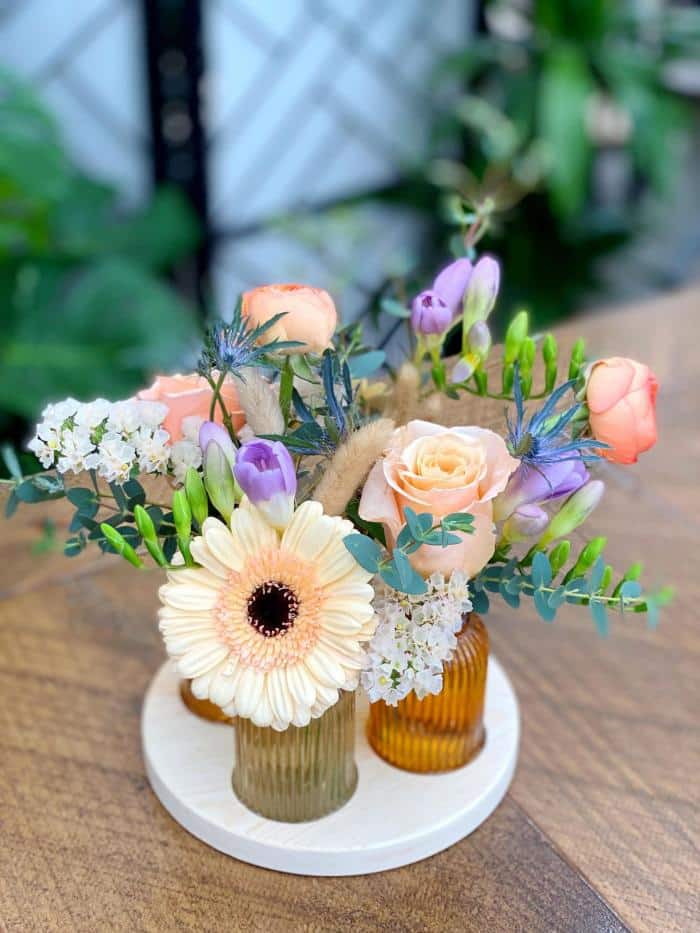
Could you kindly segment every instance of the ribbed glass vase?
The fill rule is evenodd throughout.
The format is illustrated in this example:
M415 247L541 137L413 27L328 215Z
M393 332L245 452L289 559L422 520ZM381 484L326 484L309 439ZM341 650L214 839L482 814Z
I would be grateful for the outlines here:
M443 690L437 695L429 695L420 701L413 692L394 707L381 701L371 704L367 730L369 743L378 755L393 765L408 771L426 773L453 770L466 764L479 752L485 740L483 717L489 646L486 628L478 615L470 612L457 636L457 646L451 659L443 668Z
M266 818L286 822L300 822L313 820L337 810L350 799L357 785L357 770L354 757L355 697L353 692L341 691L339 701L305 727L291 726L281 732L265 727L255 726L249 719L237 718L235 724L235 762L232 780L234 792L245 806Z
M220 707L208 700L201 700L194 696L191 687L191 682L188 678L180 681L180 694L184 704L189 710L200 718L209 721L229 724L233 722L232 717L227 716Z

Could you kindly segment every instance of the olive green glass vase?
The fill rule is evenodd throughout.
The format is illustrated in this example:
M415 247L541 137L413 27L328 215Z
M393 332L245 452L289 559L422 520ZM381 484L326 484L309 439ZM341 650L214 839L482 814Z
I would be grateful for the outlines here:
M338 702L304 727L291 726L280 732L268 727L257 727L249 719L237 718L235 722L235 759L232 782L235 794L246 807L266 818L284 822L300 822L314 820L337 810L349 800L356 788L358 776L354 755L355 697L353 692L341 691Z

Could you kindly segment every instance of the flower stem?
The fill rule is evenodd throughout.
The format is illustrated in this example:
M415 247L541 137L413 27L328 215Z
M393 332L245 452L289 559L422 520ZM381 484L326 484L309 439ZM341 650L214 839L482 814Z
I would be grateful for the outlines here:
M210 373L206 375L207 380L212 388L213 394L209 415L211 421L215 421L215 413L217 402L221 411L223 423L227 430L233 442L238 446L239 442L232 422L230 414L221 395L221 390L227 374L225 370L219 374L218 380L214 380Z

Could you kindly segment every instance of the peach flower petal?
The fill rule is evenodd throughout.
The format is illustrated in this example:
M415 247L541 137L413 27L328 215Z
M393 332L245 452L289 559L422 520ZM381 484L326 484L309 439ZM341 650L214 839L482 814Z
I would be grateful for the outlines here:
M502 438L488 430L475 427L448 428L422 421L413 421L394 433L385 459L374 466L365 484L359 510L362 518L383 523L389 544L394 542L404 524L404 508L410 507L419 512L428 512L438 519L452 512L472 513L475 517L474 535L459 534L460 543L444 548L423 546L409 558L418 571L427 575L436 570L448 573L459 567L472 576L482 568L493 553L495 545L492 499L504 489L519 462L509 454Z

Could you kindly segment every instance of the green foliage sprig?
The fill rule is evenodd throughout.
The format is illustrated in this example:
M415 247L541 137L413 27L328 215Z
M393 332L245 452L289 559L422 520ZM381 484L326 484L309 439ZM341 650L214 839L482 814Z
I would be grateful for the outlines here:
M366 535L357 533L348 536L343 540L346 547L361 566L370 573L377 574L392 588L409 595L421 595L428 591L426 582L411 566L409 556L422 546L448 547L461 541L456 531L473 534L473 515L466 513L453 513L436 522L430 513L417 514L411 508L405 508L406 524L399 534L395 546L386 558L379 543Z
M640 564L635 564L625 573L610 593L613 571L603 558L604 538L596 538L586 544L568 571L561 574L570 554L570 541L561 541L548 552L537 551L520 561L514 558L505 560L499 555L471 582L473 609L482 614L488 612L490 604L488 593L498 593L511 608L519 608L521 595L530 597L540 617L547 622L554 622L558 609L565 603L588 606L593 621L600 635L608 635L610 611L647 613L649 626L656 627L659 609L672 599L672 590L666 587L655 593L644 593L639 582Z

